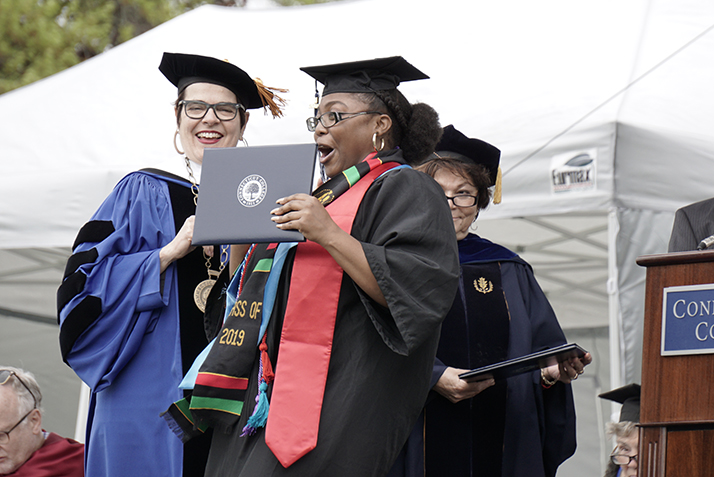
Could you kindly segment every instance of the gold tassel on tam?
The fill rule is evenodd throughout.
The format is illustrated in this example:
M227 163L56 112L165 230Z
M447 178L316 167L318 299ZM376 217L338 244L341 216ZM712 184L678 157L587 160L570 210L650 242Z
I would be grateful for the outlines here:
M260 78L255 78L254 81L263 104L264 108L269 108L273 118L283 117L283 112L281 108L286 105L287 101L273 92L275 91L285 93L289 91L286 89L265 86ZM267 110L264 111L267 115Z
M502 195L502 172L500 166L499 166L494 190L493 201L494 204L498 204L501 203Z

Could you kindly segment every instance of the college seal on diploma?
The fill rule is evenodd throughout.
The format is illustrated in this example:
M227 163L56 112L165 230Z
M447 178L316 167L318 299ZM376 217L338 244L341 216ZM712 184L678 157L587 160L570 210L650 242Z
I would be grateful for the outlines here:
M251 174L244 178L240 183L237 190L237 198L242 205L246 207L254 207L261 203L264 199L267 193L267 183L263 177L257 174Z

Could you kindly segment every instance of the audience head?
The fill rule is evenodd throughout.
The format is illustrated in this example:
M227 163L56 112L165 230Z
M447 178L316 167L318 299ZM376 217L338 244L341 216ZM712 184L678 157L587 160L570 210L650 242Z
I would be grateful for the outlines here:
M637 384L630 384L599 395L599 397L622 404L619 422L615 423L609 423L607 429L608 435L615 438L616 446L611 455L611 462L621 468L621 477L633 477L637 476L638 458L639 432L640 391L641 387Z
M44 439L42 428L41 393L38 385L33 375L20 369L6 366L0 366L0 475L6 475L14 472L26 462L36 450L42 446Z

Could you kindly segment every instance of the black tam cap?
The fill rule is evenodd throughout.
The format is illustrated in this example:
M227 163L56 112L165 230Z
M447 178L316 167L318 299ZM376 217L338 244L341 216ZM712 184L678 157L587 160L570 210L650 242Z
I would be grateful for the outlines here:
M619 422L628 421L638 423L640 416L640 403L641 385L633 383L604 393L599 394L599 397L623 404L622 405Z
M495 185L497 181L498 172L500 157L500 150L494 146L484 141L474 138L469 138L459 131L453 125L449 125L443 128L443 134L439 142L435 148L437 157L448 157L466 162L484 166L488 172L491 181L491 185Z
M333 93L359 93L380 91L396 89L400 82L425 79L430 79L427 75L416 68L400 56L335 64L299 68L303 71L324 85L323 96Z
M225 87L234 93L241 104L247 109L262 108L264 105L255 83L247 73L233 64L210 57L197 55L174 53L164 53L159 69L171 83L177 87L179 94L189 85L195 83L210 83Z

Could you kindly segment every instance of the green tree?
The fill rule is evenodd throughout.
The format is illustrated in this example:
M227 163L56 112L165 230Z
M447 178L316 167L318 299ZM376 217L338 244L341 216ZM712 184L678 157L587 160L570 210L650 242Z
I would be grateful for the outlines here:
M283 6L289 6L308 5L324 3L332 2L337 0L273 0L277 3ZM249 1L245 0L243 1Z
M0 0L0 95L63 70L135 37L172 18L196 7L207 3L227 6L243 6L251 0ZM273 0L282 6L321 3L333 0Z
M92 57L142 33L178 15L205 3L236 5L234 0L6 0L0 0L0 94L41 79Z

